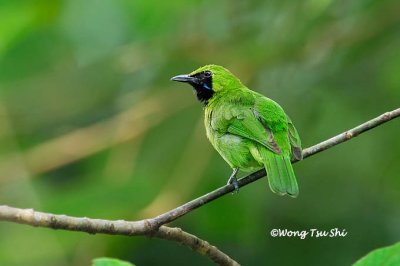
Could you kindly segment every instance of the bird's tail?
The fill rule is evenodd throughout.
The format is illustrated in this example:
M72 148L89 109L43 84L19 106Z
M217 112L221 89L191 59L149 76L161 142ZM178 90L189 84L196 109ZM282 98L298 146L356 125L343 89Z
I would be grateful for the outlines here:
M280 195L288 195L292 197L297 197L299 193L298 185L296 179L289 156L276 154L270 151L263 149L264 164L267 172L267 176L269 181L269 185L272 191Z

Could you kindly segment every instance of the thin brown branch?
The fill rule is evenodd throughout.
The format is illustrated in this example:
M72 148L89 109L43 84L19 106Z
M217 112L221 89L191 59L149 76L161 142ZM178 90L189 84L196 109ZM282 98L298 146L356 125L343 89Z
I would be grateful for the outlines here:
M170 228L162 225L171 222L195 209L216 199L234 190L233 185L226 185L154 218L137 221L125 221L121 220L115 221L96 219L82 218L38 212L31 209L21 209L4 206L0 206L0 220L13 222L35 226L66 230L87 232L93 234L97 233L127 235L130 236L136 235L153 236L178 242L208 257L220 265L238 265L236 262L207 242L200 239L177 228ZM400 116L400 108L391 111L379 116L356 127L318 144L303 150L303 157L306 158L337 145L353 138L360 134L380 125ZM239 186L242 187L259 179L266 175L265 170L261 170L245 177L239 180Z
M239 265L238 263L225 254L220 251L217 247L211 245L206 241L202 240L195 236L186 232L179 228L172 228L165 226L161 226L156 233L155 236L164 239L175 241L183 245L187 246L193 250L203 255L208 257L218 265Z
M305 158L316 154L339 144L349 140L357 136L362 133L363 133L380 125L387 122L400 116L400 107L390 112L387 112L358 126L342 133L336 136L308 148L303 151L303 157Z
M99 219L92 219L84 217L75 217L63 215L59 215L35 211L32 209L21 209L0 205L0 220L13 222L37 227L41 227L74 231L86 232L90 234L102 233L107 234L117 235L136 236L140 235L150 237L154 237L174 241L184 245L201 254L206 256L219 265L239 265L238 263L222 252L216 247L201 239L178 228L174 228L163 226L156 228L152 227L147 220L135 221L130 221L118 220L114 221Z

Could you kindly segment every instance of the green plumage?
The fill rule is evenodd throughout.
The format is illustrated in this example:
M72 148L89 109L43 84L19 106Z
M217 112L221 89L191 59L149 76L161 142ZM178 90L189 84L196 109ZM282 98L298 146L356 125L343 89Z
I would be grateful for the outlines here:
M301 159L301 143L297 132L291 121L280 106L272 100L260 94L250 90L241 83L239 79L223 67L215 65L208 65L196 70L187 76L190 81L184 81L189 83L194 87L199 99L205 103L205 125L208 138L213 146L233 169L237 169L247 172L254 171L262 168L266 169L271 190L280 195L288 194L293 197L297 196L299 192L298 187L291 163L291 158ZM179 81L183 80L173 79Z

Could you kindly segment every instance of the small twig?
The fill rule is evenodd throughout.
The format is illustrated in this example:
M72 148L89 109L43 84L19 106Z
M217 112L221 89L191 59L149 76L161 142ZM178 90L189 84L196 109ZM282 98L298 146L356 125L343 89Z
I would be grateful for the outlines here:
M342 133L336 136L308 148L303 151L303 157L305 158L316 154L339 144L349 140L359 135L359 134L363 133L380 125L400 116L400 107L390 112L387 112L358 126Z
M171 222L195 209L216 199L234 190L233 185L226 185L154 218L137 221L125 221L121 220L115 221L96 219L82 218L38 212L31 209L21 209L4 206L0 206L0 220L13 222L35 226L66 230L87 232L92 234L99 233L125 235L132 236L136 235L153 236L178 242L189 247L199 253L208 257L220 265L237 265L239 264L215 247L211 245L207 242L185 232L180 229L167 227L161 225ZM354 128L318 144L303 150L303 157L306 158L353 138L362 133L400 116L400 108L398 108L366 122ZM245 177L239 180L239 186L242 187L259 179L266 175L265 170L260 170Z
M179 228L172 228L165 226L161 226L158 230L155 236L160 238L175 241L183 245L187 246L193 250L203 255L208 257L218 265L229 265L238 266L239 264L227 255L223 253L216 247L211 245L206 241L202 240L195 236L184 231Z

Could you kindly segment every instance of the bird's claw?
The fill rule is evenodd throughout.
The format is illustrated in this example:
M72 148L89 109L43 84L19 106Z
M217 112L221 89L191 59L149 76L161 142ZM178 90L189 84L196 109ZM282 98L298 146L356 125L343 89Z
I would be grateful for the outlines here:
M233 184L233 185L235 189L232 193L238 193L239 191L239 185L237 180L235 176L231 176L229 179L227 184L229 185Z

